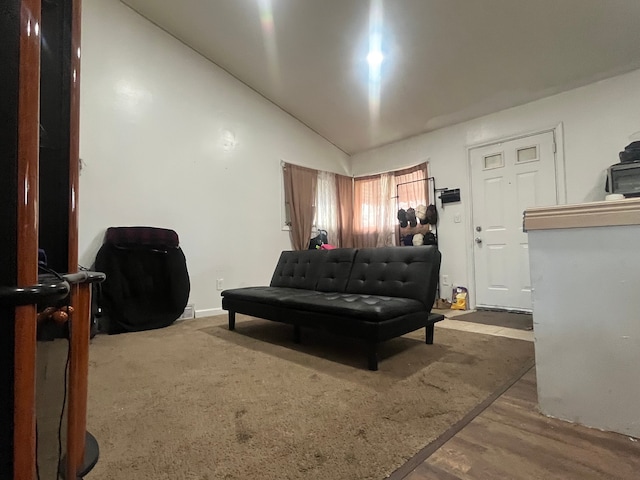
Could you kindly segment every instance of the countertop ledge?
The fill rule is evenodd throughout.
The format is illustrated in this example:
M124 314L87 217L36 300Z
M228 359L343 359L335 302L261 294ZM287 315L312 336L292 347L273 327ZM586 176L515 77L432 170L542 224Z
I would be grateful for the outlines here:
M640 198L630 198L625 200L606 201L569 205L561 205L546 207L537 207L527 209L524 214L524 231L555 229L616 226L633 225L640 225Z

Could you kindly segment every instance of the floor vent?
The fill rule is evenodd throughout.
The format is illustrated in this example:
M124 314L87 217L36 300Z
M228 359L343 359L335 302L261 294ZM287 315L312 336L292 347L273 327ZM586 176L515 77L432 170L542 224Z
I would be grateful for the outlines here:
M195 318L195 306L191 304L187 305L184 311L178 319L178 320L182 320L191 319Z

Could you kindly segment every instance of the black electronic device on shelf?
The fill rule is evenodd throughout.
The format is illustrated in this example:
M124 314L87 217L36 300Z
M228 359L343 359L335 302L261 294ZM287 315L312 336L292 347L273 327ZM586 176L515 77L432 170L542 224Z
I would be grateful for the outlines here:
M621 194L627 197L636 197L640 196L640 159L635 161L615 164L609 167L607 171L607 175L606 192L614 194Z
M607 169L607 175L605 188L606 192L613 194L621 194L627 197L636 197L640 196L640 141L633 141L628 145L619 154L620 163L612 165Z

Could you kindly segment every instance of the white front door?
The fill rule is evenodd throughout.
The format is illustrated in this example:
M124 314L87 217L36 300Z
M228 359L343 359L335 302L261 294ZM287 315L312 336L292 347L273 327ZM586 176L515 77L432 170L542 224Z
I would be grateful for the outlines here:
M556 205L557 199L554 132L547 132L514 140L476 148L470 150L472 197L476 306L528 311L532 310L527 234L523 232L523 212L527 207Z

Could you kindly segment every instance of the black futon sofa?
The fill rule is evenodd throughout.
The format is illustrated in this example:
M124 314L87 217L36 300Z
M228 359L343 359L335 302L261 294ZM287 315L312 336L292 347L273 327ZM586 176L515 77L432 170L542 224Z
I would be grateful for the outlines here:
M435 297L441 258L436 246L416 246L412 247L385 247L379 248L289 251L282 252L269 286L236 288L223 291L222 308L228 310L229 330L235 330L235 313L292 324L294 328L294 340L300 342L300 327L319 328L336 334L364 340L367 346L368 365L370 370L378 370L377 344L426 326L426 344L433 344L434 323L441 320L444 316L430 313Z

